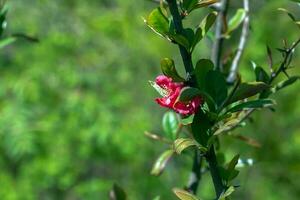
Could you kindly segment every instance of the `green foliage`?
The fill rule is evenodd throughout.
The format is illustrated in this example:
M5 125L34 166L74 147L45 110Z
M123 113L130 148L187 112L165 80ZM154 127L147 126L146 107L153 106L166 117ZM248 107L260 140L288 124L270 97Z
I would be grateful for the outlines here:
M171 79L175 82L183 82L184 80L178 73L175 67L175 64L173 60L168 58L165 58L161 60L161 69L164 75L169 76L167 77L173 78Z
M154 132L163 133L159 118L161 110L149 100L156 96L150 87L145 86L145 80L151 80L159 73L158 68L154 68L161 56L174 58L177 69L182 74L177 49L149 33L142 24L141 16L146 16L145 12L154 7L154 3L117 0L92 1L69 0L20 1L10 0L7 15L8 25L2 36L7 36L11 33L24 32L30 35L38 35L41 41L38 45L19 40L1 51L0 118L0 195L1 199L15 200L22 199L107 199L109 190L115 181L124 185L131 200L152 199L158 194L165 200L175 198L170 189L176 184L183 187L191 167L180 158L168 163L169 167L160 180L150 176L151 162L165 147L157 146L140 134L151 128ZM281 199L298 200L300 181L294 177L299 177L299 128L297 124L300 115L298 87L294 85L278 93L276 99L278 103L276 117L271 116L269 111L255 115L255 122L244 128L242 132L238 129L226 137L221 137L222 148L226 149L226 158L232 157L236 151L241 152L242 158L249 157L260 161L260 166L250 169L251 179L245 180L249 173L247 168L241 170L238 180L250 187L260 188L260 190L237 190L232 194L234 199ZM297 4L288 4L280 0L262 2L255 0L252 5L253 15L251 36L241 69L245 82L252 81L255 77L249 66L249 61L253 59L269 73L267 69L265 45L267 43L273 48L282 46L281 39L288 38L288 44L292 43L299 33L294 30L294 22L273 11L279 6L289 7L296 19L298 15ZM237 142L237 133L245 137L250 135L262 144L260 150ZM203 199L213 199L214 195L210 184L203 184L199 193ZM210 49L204 37L203 42L195 47L194 53L206 57ZM194 12L183 22L198 27L200 17ZM271 89L281 85L288 79L280 76ZM277 65L280 54L274 54L274 70ZM292 74L299 74L299 67L288 70ZM203 177L203 182L211 183L206 173ZM236 48L230 46L225 51L226 55ZM299 62L296 58L291 65L298 66ZM236 41L236 35L232 34L230 41ZM185 119L189 125L194 116ZM234 7L240 7L239 2L234 2ZM190 155L188 150L182 155ZM201 16L208 14L200 11ZM300 54L296 50L295 57Z
M173 111L169 111L165 113L163 117L162 124L164 132L169 139L175 140L180 129L179 123L179 119L178 115L174 112Z
M181 200L201 200L192 194L184 190L175 188L174 190L173 188L173 191L177 197Z

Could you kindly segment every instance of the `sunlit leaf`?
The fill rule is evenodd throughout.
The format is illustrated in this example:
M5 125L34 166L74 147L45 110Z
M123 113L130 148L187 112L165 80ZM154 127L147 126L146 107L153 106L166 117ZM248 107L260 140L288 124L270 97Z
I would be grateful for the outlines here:
M216 19L217 15L217 12L211 12L203 19L199 26L196 30L196 31L193 44L192 47L192 49L194 49L198 42L202 40L202 39L208 32L214 23Z
M230 196L235 190L234 186L230 186L219 198L218 200L226 200L226 197Z
M244 9L238 9L234 16L231 18L228 24L228 27L227 34L231 33L232 31L239 27L242 22L243 22L245 18L247 13L246 12Z
M186 191L181 189L176 188L174 189L173 190L173 191L177 197L181 200L201 200L192 194Z
M169 30L169 22L168 18L164 15L160 7L155 9L150 13L150 14L146 20L147 25L155 32L160 35L162 36L166 36L168 34Z
M16 38L14 37L7 37L9 38L5 38L1 40L0 41L0 49L4 48L6 46L16 41Z
M176 153L179 154L187 148L192 147L190 146L194 146L198 148L202 151L206 151L206 149L200 146L200 144L196 141L192 139L188 138L179 138L181 139L177 139L174 143L174 148Z
M180 76L177 71L175 67L175 64L173 60L168 58L165 58L161 60L161 69L164 75L169 76L167 77L173 78L171 79L175 82L182 82L186 80L181 77Z
M159 176L161 173L162 175L162 173L166 166L168 162L174 153L174 151L172 150L167 150L161 154L155 162L153 167L151 171L151 174L155 176Z
M184 125L188 125L192 123L193 121L194 115L191 115L187 117L181 119L181 124Z

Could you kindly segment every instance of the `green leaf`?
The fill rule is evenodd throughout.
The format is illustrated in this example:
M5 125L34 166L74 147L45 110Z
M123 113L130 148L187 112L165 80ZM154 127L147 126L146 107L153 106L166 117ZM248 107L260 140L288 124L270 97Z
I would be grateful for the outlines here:
M216 130L215 129L214 135L219 135L223 133L228 132L232 128L238 125L241 121L239 118L234 118L226 122Z
M177 139L174 143L174 147L175 151L177 154L181 154L182 151L189 147L194 146L198 147L201 151L206 151L206 148L200 146L200 144L196 141L192 139L188 138L179 138L181 139Z
M222 104L227 97L227 88L226 81L222 73L218 71L209 71L207 74L205 79L207 84L205 84L205 90L214 100L218 106L222 105Z
M293 76L291 77L287 80L281 82L276 85L271 91L274 93L284 88L293 84L298 80L300 79L300 76Z
M199 28L200 27L202 31L202 37L204 37L208 32L214 23L217 17L217 12L214 11L214 12L209 13L200 24Z
M110 200L126 200L127 198L127 196L125 192L121 187L116 184L114 184L112 190L110 192Z
M160 200L161 199L160 196L156 196L153 200Z
M206 114L204 113L202 109L199 109L195 115L194 118L193 122L191 125L193 135L195 140L204 147L207 147L208 141L210 137L210 135L209 131L212 126L210 123L210 120Z
M188 125L192 123L194 118L194 115L191 115L185 118L182 118L181 120L181 124L185 126L186 125Z
M157 176L161 175L167 164L170 159L174 153L174 151L172 150L167 150L161 154L155 162L153 167L151 171L151 174L155 176Z
M190 12L199 0L183 0L183 5L182 3L184 10L185 10L189 12Z
M192 47L192 51L194 49L198 42L200 42L204 36L208 33L209 29L211 28L215 21L217 16L217 12L211 12L203 19L199 26L196 30Z
M230 103L250 97L262 92L270 87L266 84L262 82L247 82L245 83L241 83L238 87L236 91L232 97L229 103Z
M220 1L218 0L200 0L202 1L198 1L197 5L196 3L195 6L192 8L195 9L209 6L218 2Z
M214 65L212 61L208 59L202 59L197 62L194 72L195 75L197 80L198 86L201 90L203 90L205 89L205 85L207 84L206 80L206 76L208 72L214 69Z
M162 97L168 96L169 92L163 88L162 88L157 84L155 83L157 82L149 81L148 81L151 86L162 96L164 96Z
M168 18L164 15L160 7L155 9L150 13L150 14L146 20L147 25L156 33L160 35L161 36L165 37L169 32L169 22Z
M190 193L184 190L176 188L174 188L173 191L177 197L181 200L201 200L197 198L197 197Z
M185 37L188 41L189 42L189 46L190 48L191 44L193 44L195 36L195 34L193 30L194 29L188 28L186 29L184 29L183 33Z
M232 31L239 27L239 25L243 22L245 18L247 13L246 12L244 9L238 9L234 16L231 18L228 24L228 27L227 34L231 33Z
M274 106L276 104L274 100L268 99L258 99L260 100L255 100L246 102L242 102L237 104L235 103L228 106L229 107L226 113L231 113L238 112L244 110L254 109L270 107L270 106Z
M261 82L268 83L270 79L270 78L266 71L261 67L258 66L256 67L255 68L256 81Z
M216 109L216 104L211 96L207 93L196 88L188 87L186 87L182 89L178 100L184 102L189 101L193 99L198 96L202 97L204 100L208 105L211 111L215 111Z
M168 58L165 58L161 60L161 69L164 75L169 76L167 77L173 78L171 79L175 82L182 82L186 80L181 77L180 76L177 71L175 67L175 64L173 60Z
M227 169L230 171L234 170L236 165L237 165L240 155L239 154L235 156L234 156L230 162L229 163Z
M165 135L166 133L167 138L169 138L173 140L175 140L177 136L177 132L179 131L179 120L178 116L175 112L171 111L169 111L165 113L162 120L162 124Z
M179 96L179 101L183 102L187 102L195 98L196 97L201 95L201 91L199 89L190 87L187 87L183 88Z
M16 38L14 37L10 37L0 40L0 49L1 49L10 44L16 41Z
M177 33L178 34L173 34L170 36L172 39L173 40L178 44L182 46L188 51L190 50L190 44L188 39L184 36Z
M218 200L226 200L226 197L230 196L235 190L234 186L230 186L223 194L222 193Z

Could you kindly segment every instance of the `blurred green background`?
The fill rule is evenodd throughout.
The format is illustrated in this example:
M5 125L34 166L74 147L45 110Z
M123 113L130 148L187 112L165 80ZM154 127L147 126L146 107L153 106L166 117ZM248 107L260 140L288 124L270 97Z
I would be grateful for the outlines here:
M7 200L51 199L86 200L96 200L108 199L108 193L113 183L117 182L126 190L132 200L151 200L157 195L161 195L162 200L176 199L171 190L174 186L181 187L186 183L192 159L183 156L173 159L164 174L158 178L149 175L153 161L166 147L146 139L142 133L146 130L161 133L161 116L165 110L156 105L153 100L158 94L146 83L160 74L159 63L161 57L172 57L177 61L177 67L181 65L177 48L152 33L144 24L142 19L155 7L154 3L144 0L135 1L127 0L9 0L8 32L20 32L38 36L40 43L34 44L24 41L20 41L0 51L0 199ZM276 114L266 111L254 114L254 123L249 123L248 128L236 130L241 134L255 138L262 144L262 148L254 148L226 136L222 140L222 150L228 153L228 160L232 154L240 152L242 158L253 158L257 163L252 167L243 169L237 181L242 187L237 190L233 199L254 200L298 200L300 196L300 103L299 84L295 84L275 97L278 103ZM251 59L267 68L266 43L273 48L281 47L283 37L291 42L299 38L299 30L292 24L287 16L277 11L278 6L288 8L299 17L300 7L286 0L253 0L251 8L252 27L251 36L242 66L245 77L250 80L254 78L250 63ZM205 174L198 194L204 199L213 199L213 190L209 174ZM207 40L197 48L194 59L209 57L211 41ZM208 10L203 10L192 15L192 21L185 22L195 25ZM294 61L295 69L291 70L290 74L300 74L300 55L298 50L297 57ZM240 7L240 1L232 1L234 9ZM280 61L280 55L274 51L276 61ZM235 44L238 34L229 40ZM228 47L225 52L234 50Z

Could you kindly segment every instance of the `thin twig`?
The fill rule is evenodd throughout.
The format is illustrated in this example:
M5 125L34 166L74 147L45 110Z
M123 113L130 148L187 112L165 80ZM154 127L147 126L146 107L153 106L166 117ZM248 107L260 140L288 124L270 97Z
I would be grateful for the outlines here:
M228 10L229 4L229 0L222 0L220 4L219 11L219 13L216 24L215 37L215 42L213 46L212 55L212 59L215 65L215 69L221 70L222 71L221 61L223 45L224 41L223 31L225 27L226 22L226 18Z
M288 48L285 54L284 60L282 62L279 68L278 69L270 79L268 83L269 83L270 86L273 82L278 76L287 66L286 66L290 56L292 55L295 49L300 43L300 38L295 42L294 42L290 48ZM235 129L239 126L239 124L249 118L251 115L255 110L256 109L249 109L244 116L236 126L234 126L227 130L225 131L228 132L233 131ZM260 99L263 97L259 96L259 100Z
M228 77L227 78L227 82L232 84L236 79L238 71L240 61L243 53L246 46L247 41L249 33L250 20L249 11L249 0L244 0L244 8L246 15L244 20L243 25L242 31L237 52L233 60Z

